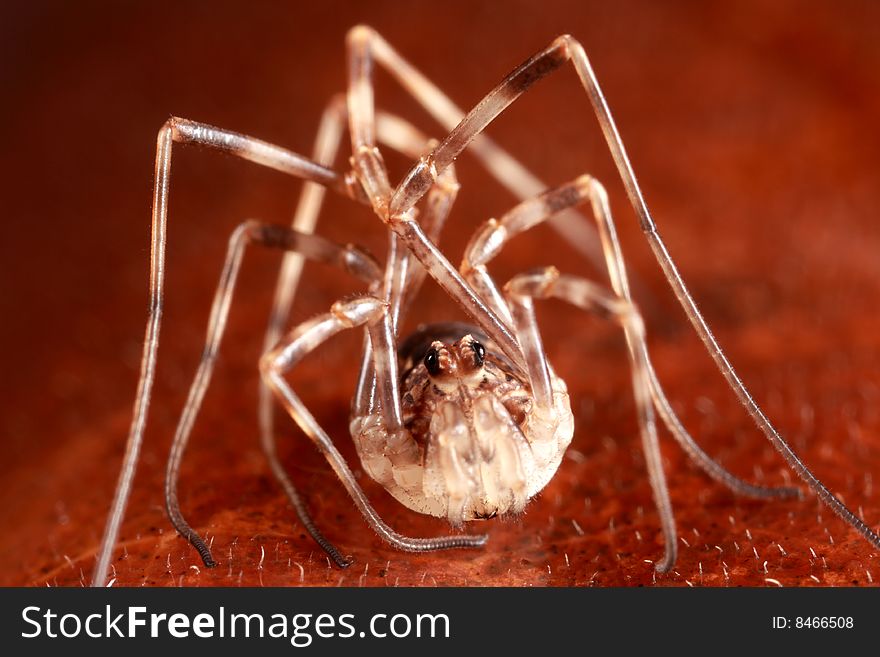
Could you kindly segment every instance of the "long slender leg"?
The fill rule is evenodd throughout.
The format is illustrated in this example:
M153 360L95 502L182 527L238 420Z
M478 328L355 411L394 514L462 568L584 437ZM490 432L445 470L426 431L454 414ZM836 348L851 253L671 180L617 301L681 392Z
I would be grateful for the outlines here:
M620 321L624 331L631 361L633 388L639 420L642 445L654 499L660 518L665 541L664 559L656 564L656 570L666 572L674 565L677 555L677 538L675 522L661 459L647 368L644 325L631 304L612 295L605 297L598 294L599 287L583 279L562 278L554 267L515 277L505 288L505 294L510 304L519 335L531 335L531 341L521 337L521 343L537 342L537 352L541 352L540 338L536 326L532 298L542 299L555 296L589 310L598 309Z
M274 409L272 393L261 377L259 386L258 407L258 420L261 446L274 476L281 486L301 523L341 568L349 564L327 540L318 540L319 533L304 501L286 471L278 456L274 427ZM301 276L305 258L297 251L286 251L277 281L273 304L263 343L263 354L278 344L291 309ZM312 159L323 166L332 167L339 148L345 123L344 99L335 96L328 104L322 116L312 154ZM304 183L291 227L295 230L304 233L313 233L324 198L325 186L308 182Z
M273 169L327 186L347 196L357 196L357 191L347 180L335 172L295 153L251 137L179 118L171 118L165 124L158 133L152 217L150 301L138 387L135 399L132 422L126 444L123 462L101 543L92 580L92 586L103 586L106 582L109 563L123 517L136 467L145 427L155 372L164 290L165 252L167 214L172 146L174 142L199 144L232 154Z
M547 49L537 54L515 70L467 114L437 148L413 168L396 190L390 204L391 215L405 212L424 194L433 178L446 166L497 116L538 80L570 61L589 97L630 200L639 218L642 229L662 270L686 314L727 382L758 427L791 468L828 507L876 547L880 548L880 536L874 532L827 489L804 464L781 436L751 396L725 355L687 289L661 237L646 204L614 121L583 47L568 34L554 40Z
M395 336L406 309L418 293L426 273L423 267L417 263L408 249L400 243L395 233L391 232L389 236L389 248L382 296L389 302L389 313ZM441 173L428 195L419 217L419 224L432 241L436 244L459 189L453 166ZM415 160L436 144L435 140L429 140L411 125L395 116L379 111L376 117L376 130L380 142L388 145ZM375 399L375 378L372 368L372 352L369 340L365 340L363 359L352 409L353 415L360 416L370 413Z
M368 33L355 29L348 34L348 54L349 82L347 99L352 147L352 167L376 214L383 219L434 279L488 335L514 363L524 369L522 354L515 338L505 320L497 315L457 272L415 219L412 205L430 190L440 173L436 171L424 180L418 198L400 211L393 210L392 191L386 168L376 144L372 70L373 60Z
M340 247L318 236L248 220L240 225L230 237L227 256L215 295L207 330L205 345L201 360L175 433L166 469L165 494L166 507L171 521L180 534L187 538L199 552L206 566L211 567L215 564L208 547L186 521L180 509L177 492L180 465L193 427L211 379L227 320L234 290L246 246L250 244L296 252L307 258L337 265L369 284L377 284L380 274L379 267L369 256L352 247ZM344 560L337 550L324 538L312 522L303 522L309 532L337 563L344 564Z
M460 188L453 166L440 173L426 196L426 201L418 218L419 224L432 242L438 244L440 234ZM411 158L417 160L436 146L438 142L427 137L407 122L395 116L381 110L376 113L376 131L380 142L389 146ZM399 270L401 281L391 298L391 310L395 325L399 323L400 315L404 308L418 292L426 272L421 266L414 266L411 254L408 250L401 248L398 257L402 262L396 265L389 265Z
M386 312L371 324L365 350L369 364L370 394L379 398L385 426L392 432L402 431L393 334L404 294L418 285L418 278L408 273L409 253L397 248L396 237L391 233L391 250L384 280L383 293L394 312L393 323ZM486 540L486 536L413 539L399 535L384 524L369 504L344 462L308 412L298 415L288 406L290 412L309 436L323 435L336 457L325 451L329 460L372 527L394 546L410 550L428 550L481 545ZM429 200L422 219L428 231L436 239L458 189L453 170L449 169L438 180L434 190L429 193ZM400 119L380 112L378 131L380 140L411 155L420 155L428 143L417 131ZM291 267L281 274L266 344L276 339L278 331L289 311L301 271L301 264L294 261ZM319 133L315 156L316 161L330 164L334 158L339 139L339 124L344 114L340 102L331 102ZM283 370L292 366L298 356L286 362L282 345L261 360L266 385L285 399L297 398L280 376ZM261 414L263 442L271 451L270 462L291 499L299 499L293 486L281 467L275 454L270 411ZM321 200L315 189L312 196L302 200L293 224L304 230L313 230ZM306 523L311 521L303 507L301 517ZM336 563L345 565L340 556ZM324 334L321 341L331 335ZM293 253L289 258L298 259Z
M388 430L390 443L409 438L395 414L392 401L386 398L394 396L393 384L396 380L396 356L390 349L392 341L384 317L387 313L387 303L373 296L360 296L334 304L330 312L303 323L292 331L282 344L261 359L261 372L267 383L297 423L324 455L370 526L387 542L398 549L410 551L428 551L461 547L477 547L486 543L487 535L469 535L432 538L412 538L401 535L389 527L376 512L358 484L347 464L329 437L283 377L305 355L342 330L366 325L375 349L374 367L377 374L379 395L383 397L383 422Z
M373 59L387 70L407 92L411 94L446 131L452 131L465 116L464 112L449 99L440 89L402 57L377 33L369 27L361 25L351 29L347 38L349 49L358 52L363 62L361 68L368 78ZM517 160L486 136L478 134L470 144L470 150L491 175L517 198L525 199L536 195L545 189L546 185ZM584 216L575 210L567 210L550 220L550 225L597 268L602 268L602 253L594 228ZM365 116L362 122L368 131L369 117Z
M532 228L565 208L590 202L606 256L606 267L615 293L622 302L634 307L631 296L623 259L604 187L591 176L583 175L576 179L519 204L497 220L491 219L478 228L468 246L461 267L462 274L480 290L485 290L486 298L499 299L498 303L504 303L502 296L487 270L487 265L512 238ZM760 498L797 496L799 492L797 488L759 486L743 481L727 471L700 448L681 423L666 397L646 350L643 366L656 409L673 436L690 458L711 477L736 493ZM539 351L536 355L538 372L547 372L543 352ZM547 376L538 376L538 381L549 383Z
M271 391L261 379L258 408L261 443L274 475L285 491L300 520L307 526L314 524L304 502L278 459L274 431L274 410ZM275 298L264 340L264 354L277 344L290 311L302 273L303 258L298 252L286 252L276 286ZM378 141L416 160L434 143L403 119L380 110L376 115ZM337 155L347 115L344 96L336 96L329 102L321 120L313 152L312 159L323 166L332 167ZM437 183L429 193L425 210L419 219L435 241L459 189L453 167L449 167L438 179ZM412 266L411 258L406 250L392 248L392 256L402 261L391 266L403 275L402 288L392 296L392 317L396 327L406 295L407 301L415 294L424 275L422 268ZM326 188L306 181L291 226L297 231L309 233L314 231ZM372 356L369 341L365 340L364 358L354 403L355 411L360 415L368 410L373 391L368 385L375 385L372 373Z

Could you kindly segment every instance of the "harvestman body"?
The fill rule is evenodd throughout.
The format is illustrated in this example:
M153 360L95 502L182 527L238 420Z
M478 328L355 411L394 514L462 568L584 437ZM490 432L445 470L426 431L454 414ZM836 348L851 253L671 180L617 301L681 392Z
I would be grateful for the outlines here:
M880 538L825 488L796 456L754 402L716 342L679 275L647 209L611 115L581 44L563 35L511 73L466 115L369 27L358 26L348 32L348 93L331 101L322 120L312 159L250 137L184 119L172 118L159 131L152 220L151 301L140 379L124 461L93 577L93 585L104 585L141 447L154 376L163 298L166 229L172 143L195 143L307 180L291 229L248 221L234 231L209 322L204 354L175 434L166 472L166 506L172 523L196 548L207 566L215 565L209 548L184 519L177 500L179 464L212 374L246 245L253 244L286 250L260 366L263 381L259 410L261 441L271 467L308 531L341 567L349 563L319 532L276 455L272 410L273 394L323 453L370 526L390 544L402 550L423 551L484 545L485 534L413 539L396 533L377 515L337 448L283 377L300 359L333 335L349 328L365 328L362 364L352 407L350 430L364 470L409 509L448 519L452 524L519 511L554 475L575 430L566 387L546 359L535 317L534 300L555 297L620 324L627 342L643 449L665 540L665 553L655 568L669 571L676 559L676 530L658 447L655 412L687 453L707 474L738 493L765 498L799 495L798 489L761 487L741 481L705 454L682 426L662 390L648 356L643 323L631 297L624 264L604 188L587 174L551 190L482 133L483 129L538 80L570 62L588 94L643 231L680 303L727 381L767 438L819 498L878 548ZM458 190L453 161L466 148L522 202L499 219L487 220L473 236L458 270L435 245ZM546 220L585 255L607 271L611 288L548 267L520 274L499 289L486 267L511 238ZM325 188L371 207L388 230L389 250L384 267L356 247L337 245L313 233ZM367 285L366 293L335 303L329 311L282 334L306 258L341 267ZM375 109L372 82L373 63L381 64L450 134L440 142L430 140L400 118ZM453 323L423 327L399 344L397 327L427 273L462 307L476 325ZM392 188L378 146L379 142L417 161L401 183ZM332 168L347 121L351 139L351 170L343 175ZM589 204L598 232L575 208Z

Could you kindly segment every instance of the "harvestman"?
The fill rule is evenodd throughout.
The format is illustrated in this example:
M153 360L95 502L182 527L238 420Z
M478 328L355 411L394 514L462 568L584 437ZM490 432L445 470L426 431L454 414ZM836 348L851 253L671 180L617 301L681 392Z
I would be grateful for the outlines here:
M655 411L697 466L737 493L766 498L799 495L797 488L767 488L738 480L701 450L678 420L657 379L646 348L644 326L632 298L604 187L589 175L550 189L480 132L532 85L570 61L588 95L644 234L684 310L729 385L776 450L821 500L879 549L880 537L831 494L795 455L751 397L717 343L684 284L652 220L607 105L581 44L564 34L512 72L466 115L371 29L360 25L348 32L348 95L333 99L323 115L312 160L249 136L178 118L169 119L158 134L152 221L150 304L140 378L124 460L93 576L93 585L104 585L140 451L154 377L162 311L167 213L172 143L191 143L209 147L306 180L291 229L247 221L234 231L210 316L205 349L174 438L166 473L165 496L170 521L196 548L207 566L215 565L209 548L184 519L177 498L177 481L182 456L213 371L245 247L254 244L286 251L266 336L259 410L261 442L273 471L307 530L341 567L349 563L321 534L277 457L272 416L273 394L327 459L370 526L388 543L401 550L424 551L484 545L485 534L411 539L392 530L375 512L339 451L283 377L306 354L340 331L361 326L365 329L363 361L352 407L351 430L364 470L411 510L448 518L452 524L519 510L553 478L574 430L566 387L547 361L535 317L533 300L555 297L620 324L627 342L643 450L665 541L665 553L655 569L667 572L677 559L676 529L658 447ZM489 219L475 233L457 270L435 245L458 190L453 161L467 146L493 176L523 201L499 219ZM610 289L551 267L524 272L499 289L486 268L509 239L545 221L609 273ZM389 251L384 268L356 247L337 245L313 233L325 188L370 206L389 230ZM310 319L282 337L305 258L339 266L367 284L367 292L334 304L329 313ZM427 272L477 325L454 323L423 327L399 345L396 327ZM428 139L403 120L375 109L372 82L373 62L381 64L450 134L440 142ZM377 141L418 161L396 188L391 187ZM351 171L341 175L332 168L347 121L351 138ZM576 207L589 203L598 233Z

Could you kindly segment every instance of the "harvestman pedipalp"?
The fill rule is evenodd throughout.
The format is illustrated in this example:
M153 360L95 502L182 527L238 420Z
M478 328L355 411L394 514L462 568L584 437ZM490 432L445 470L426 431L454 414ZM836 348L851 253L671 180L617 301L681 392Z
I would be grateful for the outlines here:
M159 131L152 218L151 299L139 385L124 460L93 576L93 585L104 585L138 459L154 376L163 298L166 225L172 143L195 143L307 180L291 229L248 221L234 231L209 321L205 351L176 432L166 473L166 504L171 522L197 549L206 565L215 565L209 548L183 518L177 499L177 479L183 452L211 377L246 245L251 243L286 250L265 342L259 412L261 439L271 467L308 531L341 567L347 560L320 534L276 455L271 408L273 393L323 453L371 527L393 547L416 551L482 546L488 538L481 534L416 539L397 534L377 515L339 452L282 376L303 356L343 329L365 326L364 356L352 408L351 431L364 469L407 507L461 524L464 520L520 510L554 475L574 431L567 391L545 358L532 301L554 297L621 323L628 347L644 454L665 540L665 554L655 567L666 572L676 560L676 531L657 442L655 410L684 450L707 474L736 492L757 497L794 497L798 489L760 487L737 479L702 451L679 422L657 379L646 349L644 326L633 302L604 187L587 174L551 190L480 132L534 83L570 61L588 94L644 234L684 310L731 388L776 450L819 498L877 548L880 538L833 495L796 456L755 403L716 342L677 271L645 203L611 115L581 44L565 34L516 69L466 115L372 30L359 25L348 34L349 85L346 99L334 99L324 114L312 160L260 140L188 120L172 118ZM494 177L523 201L500 219L490 219L475 232L458 271L435 245L458 188L452 162L467 146ZM606 269L612 289L547 268L521 273L499 290L486 266L511 238L544 221L548 221L582 253ZM389 229L389 253L383 270L369 255L351 246L339 246L313 234L325 187L371 207ZM281 339L305 258L339 266L369 285L367 293L334 304L330 312L301 324ZM445 324L425 327L398 346L397 325L427 272L478 325ZM375 110L372 83L373 62L379 62L450 134L440 142L430 141L402 119ZM396 188L391 188L377 141L419 161ZM342 175L332 169L347 119L352 143L351 171ZM575 207L590 203L599 236Z

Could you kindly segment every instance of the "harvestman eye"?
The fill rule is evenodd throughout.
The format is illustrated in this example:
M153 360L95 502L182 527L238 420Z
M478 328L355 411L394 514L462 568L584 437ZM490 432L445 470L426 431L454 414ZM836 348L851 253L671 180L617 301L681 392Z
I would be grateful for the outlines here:
M441 372L439 356L439 351L435 348L430 348L426 354L423 360L425 366L431 376L438 376Z
M477 368L482 367L485 357L485 348L479 341L474 341L471 345L474 352L474 363Z
M276 453L272 400L276 399L323 454L371 528L395 549L418 552L484 546L489 536L464 534L425 538L406 537L388 526L374 509L336 445L288 383L286 375L308 354L336 334L353 328L365 331L364 347L349 427L363 470L406 507L460 525L469 520L518 513L555 475L575 430L566 384L557 376L544 351L533 302L553 297L617 323L625 334L643 451L665 549L655 570L670 571L677 558L677 532L659 449L655 416L659 416L684 451L707 475L739 494L762 498L795 497L799 489L758 486L737 478L708 456L687 432L664 393L648 354L644 323L633 301L605 187L587 173L551 189L481 132L540 79L570 63L588 95L642 229L669 284L723 376L767 439L819 499L878 549L880 537L833 495L794 453L749 394L713 336L681 278L649 212L605 100L582 46L566 34L518 67L466 114L369 27L357 26L348 33L348 93L332 100L323 117L312 159L249 136L180 118L170 118L159 132L155 170L149 311L139 385L123 463L91 584L105 585L138 460L154 380L163 296L171 153L174 143L192 143L231 154L307 181L291 229L248 220L233 232L211 312L204 351L174 437L166 471L165 500L171 524L196 548L206 566L216 565L208 545L183 517L177 492L181 461L213 372L245 249L250 244L286 251L260 361L259 437L270 467L306 530L341 568L350 563L320 531ZM427 273L477 325L464 331L486 336L486 346L474 341L474 364L482 366L487 349L505 357L477 384L470 378L444 387L425 386L422 373L412 370L401 379L398 360L398 328ZM505 214L478 227L457 270L436 245L458 189L453 161L470 145L472 153L496 179L522 201ZM510 240L558 214L566 218L550 225L609 276L610 287L548 267L527 272L499 287L487 267ZM342 246L314 234L324 189L370 206L378 216L375 230L388 229L388 257L383 266L353 246ZM361 291L284 334L305 258L343 268L359 281ZM375 107L371 75L376 63L385 68L450 134L436 141L402 119ZM391 186L378 146L396 149L416 163L396 187ZM333 166L346 125L351 138L351 171L339 172ZM423 362L432 376L440 373L440 354L431 348ZM415 417L405 415L401 399L421 399ZM448 324L419 330L438 339L449 333ZM393 441L395 459L389 460L386 447ZM518 421L507 409L515 399Z

